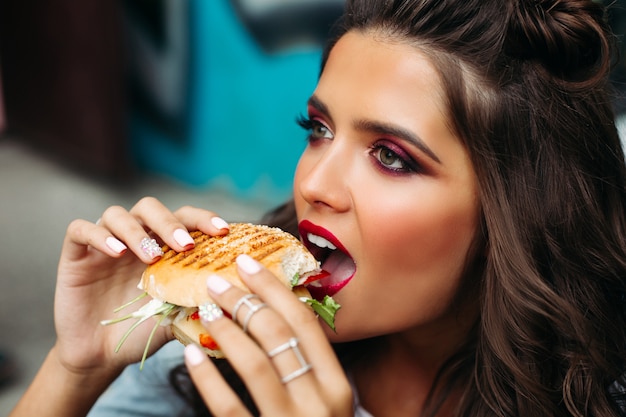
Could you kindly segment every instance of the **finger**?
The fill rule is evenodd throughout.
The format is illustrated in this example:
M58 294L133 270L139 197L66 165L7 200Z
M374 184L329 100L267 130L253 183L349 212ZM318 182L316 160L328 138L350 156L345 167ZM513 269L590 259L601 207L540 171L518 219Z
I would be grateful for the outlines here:
M189 371L192 380L205 403L213 415L220 416L250 416L242 402L225 381L216 367L196 345L191 344L185 347L184 353L185 363Z
M111 206L105 210L99 222L99 226L105 228L119 240L125 243L125 245L145 263L153 263L162 256L162 252L160 244L149 235L140 220L121 206Z
M315 365L315 375L320 382L321 386L325 386L323 381L340 380L345 379L343 370L320 324L319 320L311 308L300 300L269 271L263 265L247 255L240 255L237 259L238 271L243 281L253 292L257 294L277 312L288 324L300 341L306 357ZM333 387L338 393L342 387ZM346 385L344 389L350 389Z
M156 235L171 248L179 252L190 249L194 246L194 242L189 234L186 226L181 220L156 198L150 197L144 197L136 203L129 212L132 216L138 219L138 221L144 228L149 230Z
M275 276L260 263L249 256L244 254L237 257L238 272L244 282L252 292L257 294L283 316L289 325L302 337L327 341L327 339L313 310L306 304L301 301L290 289L285 287ZM323 343L331 349L329 343Z
M212 298L223 305L230 314L234 321L238 323L254 337L266 355L265 361L270 361L281 381L294 396L311 398L316 391L316 383L312 373L312 368L301 348L300 343L294 336L294 332L280 315L272 309L267 307L257 296L245 292L218 276L212 275L207 282ZM269 352L274 352L270 356Z
M284 408L290 405L290 400L272 364L264 351L231 320L225 317L217 304L207 305L199 312L203 324L222 350L232 366L247 387L259 409L264 410L263 415L280 415ZM233 289L241 294L246 294L239 289Z
M204 209L190 206L184 206L175 211L174 213L179 220L186 226L188 230L199 230L205 233L213 236L218 235L223 235L228 233L229 227L228 223L223 219L212 212Z
M194 246L194 242L187 230L199 230L210 235L223 235L227 233L229 228L228 223L214 213L207 210L185 205L173 213L159 201L152 197L144 197L129 211L132 215L138 218L141 224L159 237L171 248L177 251L189 250Z
M76 260L84 256L90 246L112 257L120 257L129 249L125 244L115 237L107 229L82 219L78 219L71 222L67 229L63 250L69 260Z

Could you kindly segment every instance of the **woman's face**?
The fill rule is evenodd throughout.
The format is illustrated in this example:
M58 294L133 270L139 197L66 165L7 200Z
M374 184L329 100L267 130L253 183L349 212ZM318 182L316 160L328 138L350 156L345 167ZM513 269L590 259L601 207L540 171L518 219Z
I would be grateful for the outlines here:
M301 123L310 130L309 143L300 160L295 174L294 193L300 229L304 241L320 259L328 256L315 246L327 246L328 241L336 248L322 265L332 275L311 288L316 298L330 293L343 306L336 318L337 333L328 330L328 336L335 341L348 340L408 330L429 341L451 336L458 324L458 310L452 306L462 279L461 275L478 228L479 206L476 177L466 149L448 127L438 75L426 57L415 47L362 33L350 32L341 38L332 51L308 107L308 120Z

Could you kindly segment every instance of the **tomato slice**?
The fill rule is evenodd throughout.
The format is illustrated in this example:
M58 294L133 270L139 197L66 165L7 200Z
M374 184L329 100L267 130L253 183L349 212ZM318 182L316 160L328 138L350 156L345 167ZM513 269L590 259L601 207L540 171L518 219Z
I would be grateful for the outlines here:
M328 277L330 274L329 272L324 270L319 270L321 271L317 274L312 275L307 277L306 278L304 282L297 284L300 285L305 285L318 280Z
M212 337L208 334L200 334L199 339L199 341L200 345L206 348L211 350L215 350L220 349L218 345Z

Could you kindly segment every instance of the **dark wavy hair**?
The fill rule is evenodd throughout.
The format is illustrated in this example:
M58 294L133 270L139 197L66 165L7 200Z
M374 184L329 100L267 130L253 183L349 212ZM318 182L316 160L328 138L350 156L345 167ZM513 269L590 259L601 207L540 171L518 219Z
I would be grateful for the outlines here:
M441 368L423 414L434 416L450 391L462 392L456 413L457 417L508 416L624 416L626 381L626 172L624 156L615 125L608 75L614 63L613 42L602 5L591 0L347 0L345 13L323 57L322 68L335 42L347 31L358 31L414 46L428 57L440 75L445 94L449 124L467 148L477 174L483 218L480 274L474 280L481 307L480 318L466 346ZM357 354L371 352L376 343L370 340L337 346L338 354L348 368ZM265 220L295 233L295 211L290 201Z

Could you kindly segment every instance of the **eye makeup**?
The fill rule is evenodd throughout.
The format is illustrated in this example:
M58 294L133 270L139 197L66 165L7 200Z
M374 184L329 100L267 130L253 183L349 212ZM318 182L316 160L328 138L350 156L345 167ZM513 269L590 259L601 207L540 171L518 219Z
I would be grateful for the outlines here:
M422 173L424 170L419 163L400 147L388 140L378 140L369 148L371 149L370 154L380 169L395 175L407 175L415 173Z
M409 143L417 148L429 158L438 164L442 164L441 160L420 136L403 127L390 123L375 120L363 119L353 121L354 129L374 133L382 137L393 137ZM308 104L309 120L313 122L319 119L328 119L332 124L332 118L330 114L328 106L315 95L309 98Z

